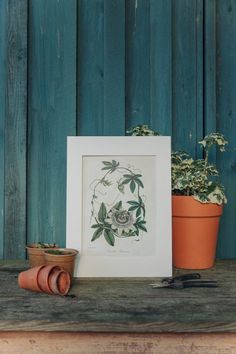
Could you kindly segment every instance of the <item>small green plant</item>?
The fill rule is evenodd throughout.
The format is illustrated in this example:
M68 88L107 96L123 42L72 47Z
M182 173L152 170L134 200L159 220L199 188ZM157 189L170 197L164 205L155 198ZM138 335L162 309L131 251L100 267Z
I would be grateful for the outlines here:
M209 162L209 151L215 145L221 152L225 151L225 146L229 143L221 133L212 133L205 136L204 139L198 142L202 146L204 158L200 159L194 159L187 153L183 151L178 151L172 152L171 158L172 168L171 179L172 177L172 194L175 195L191 196L195 199L202 203L215 203L220 205L227 202L223 186L219 180L219 173L216 167ZM155 132L147 125L139 125L126 132L132 135L160 135L159 133ZM150 132L147 134L140 134L143 132Z
M38 248L44 248L42 249L47 248L55 248L59 246L55 243L47 243L39 242L33 245L35 246L33 247Z
M160 135L159 133L155 131L147 125L138 125L134 127L127 131L125 132L133 136L155 136Z
M48 254L57 255L67 255L72 254L72 252L61 250L48 250L47 252Z

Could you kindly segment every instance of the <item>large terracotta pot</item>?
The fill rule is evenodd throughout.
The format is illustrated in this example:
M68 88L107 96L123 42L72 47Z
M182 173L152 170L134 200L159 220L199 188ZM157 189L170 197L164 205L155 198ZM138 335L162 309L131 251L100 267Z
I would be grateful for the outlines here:
M207 269L214 266L220 217L222 215L223 207L216 204L209 203L205 204L199 202L190 196L172 196L172 221L173 255L173 265L178 268L189 269Z

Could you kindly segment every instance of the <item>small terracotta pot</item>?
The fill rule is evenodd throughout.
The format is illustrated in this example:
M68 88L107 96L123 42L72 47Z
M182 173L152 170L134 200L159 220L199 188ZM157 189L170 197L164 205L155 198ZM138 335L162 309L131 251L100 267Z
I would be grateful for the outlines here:
M39 286L38 285L38 276L40 272L45 266L46 265L42 265L37 267L31 268L29 269L20 273L18 277L18 284L20 288L41 292L41 290Z
M38 275L38 285L42 292L45 292L49 294L53 294L53 291L51 290L50 283L50 278L54 272L62 270L61 269L59 266L47 265L41 269Z
M217 240L220 217L222 215L223 207L224 206L210 203L204 204L197 201L192 196L173 196L172 201L172 217L173 257L173 263L175 267L186 269L207 269L214 266L216 252Z
M75 261L78 251L74 249L64 248L60 248L56 251L60 251L65 253L63 254L54 254L50 253L50 250L46 250L44 251L46 264L49 265L57 265L61 267L63 269L70 273L71 277L73 277Z
M69 292L70 287L71 283L71 278L70 274L67 271L61 270L57 271L55 271L50 278L50 285L51 289L54 294L65 295Z
M57 249L57 247L51 248L40 248L35 245L37 244L31 244L27 246L26 246L29 263L30 267L34 267L42 265L43 265L47 262L45 262L44 251L50 249Z

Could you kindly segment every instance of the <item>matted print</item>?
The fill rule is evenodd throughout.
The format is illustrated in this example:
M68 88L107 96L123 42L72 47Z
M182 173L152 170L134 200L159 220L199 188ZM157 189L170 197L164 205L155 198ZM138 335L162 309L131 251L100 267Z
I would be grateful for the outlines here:
M68 139L67 223L67 246L79 249L80 255L76 270L76 276L97 276L101 277L114 276L163 276L171 274L171 234L170 201L170 139L166 137L72 137Z

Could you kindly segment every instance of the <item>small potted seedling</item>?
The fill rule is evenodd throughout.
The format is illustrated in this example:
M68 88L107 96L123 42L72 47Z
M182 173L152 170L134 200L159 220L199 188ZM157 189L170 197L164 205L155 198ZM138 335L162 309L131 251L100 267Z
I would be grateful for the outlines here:
M44 252L45 250L54 249L58 248L58 245L54 243L49 243L37 242L39 243L28 244L30 245L26 246L29 263L30 267L34 267L38 266L43 265L47 262L45 262Z
M45 260L47 265L56 265L60 267L70 273L71 277L73 277L74 272L75 260L78 253L78 251L74 249L66 248L60 248L56 249L45 249L44 252Z

